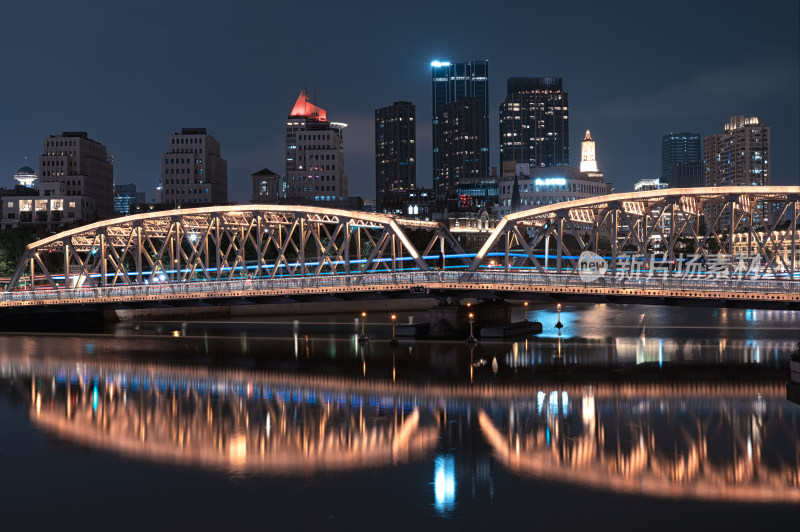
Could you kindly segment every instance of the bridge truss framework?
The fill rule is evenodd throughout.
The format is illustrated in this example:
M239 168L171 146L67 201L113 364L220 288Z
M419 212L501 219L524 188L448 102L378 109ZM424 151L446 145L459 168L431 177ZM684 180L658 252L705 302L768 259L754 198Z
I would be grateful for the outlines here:
M588 291L671 297L692 291L691 297L717 297L714 292L724 291L727 297L770 299L778 291L783 299L800 301L800 187L723 187L665 190L609 195L539 207L505 216L476 253L466 253L459 242L460 232L439 222L408 219L397 216L309 207L261 205L223 206L148 213L104 221L66 231L30 244L10 281L0 305L43 304L109 299L197 298L222 293L245 297L278 290L285 294L365 291L422 285L431 289L506 290L572 292ZM732 269L742 258L757 266L754 280L745 276L689 280L678 277L682 254L694 254L705 262L719 258ZM579 256L589 250L608 259L608 272L592 284L578 279ZM637 257L638 279L626 278L621 264L632 255ZM669 267L656 270L654 258L660 254Z

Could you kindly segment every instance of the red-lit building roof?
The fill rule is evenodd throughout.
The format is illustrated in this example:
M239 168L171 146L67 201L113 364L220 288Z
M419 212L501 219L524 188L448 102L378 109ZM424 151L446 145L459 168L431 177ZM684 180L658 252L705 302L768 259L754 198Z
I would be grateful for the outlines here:
M289 117L301 117L312 118L321 121L327 121L326 110L319 107L313 104L308 101L308 95L305 90L301 90L300 94L290 113Z

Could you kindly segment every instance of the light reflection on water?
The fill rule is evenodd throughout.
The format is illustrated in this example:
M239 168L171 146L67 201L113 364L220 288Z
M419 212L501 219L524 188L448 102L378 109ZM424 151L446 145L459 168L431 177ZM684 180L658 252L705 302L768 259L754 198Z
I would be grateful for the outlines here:
M0 336L0 389L14 389L14 396L24 398L31 425L63 442L133 460L153 469L170 465L240 477L319 478L329 472L359 477L369 471L407 475L404 484L424 493L428 511L439 518L459 519L473 507L483 507L512 496L494 478L511 475L529 489L549 484L658 499L710 501L732 505L800 503L800 426L797 407L785 400L785 380L768 371L766 380L746 381L750 369L783 369L796 343L798 312L699 309L698 313L658 308L565 305L561 314L564 330L554 329L557 313L548 309L531 309L528 317L545 322L544 334L517 342L482 342L404 341L398 348L389 347L385 330L370 322L370 342L358 342L359 322L344 334L308 330L302 320L265 332L256 321L242 328L234 324L165 323L120 326L115 336ZM686 382L659 380L660 368L692 368L701 364L721 369ZM541 378L538 369L592 369L591 379ZM642 369L643 379L609 378L609 369ZM730 370L738 368L740 381L725 382ZM69 459L81 461L80 453L61 453Z
M609 491L658 497L751 503L800 502L800 432L794 407L784 399L784 383L612 383L573 384L561 383L487 387L419 385L319 376L269 374L255 375L247 371L210 371L153 364L75 361L54 358L0 356L0 376L27 396L33 425L68 442L132 458L249 475L304 475L325 472L401 467L411 463L430 463L433 471L432 504L438 515L451 516L476 493L458 489L458 478L480 478L487 488L486 455L514 474ZM466 450L484 448L474 459Z

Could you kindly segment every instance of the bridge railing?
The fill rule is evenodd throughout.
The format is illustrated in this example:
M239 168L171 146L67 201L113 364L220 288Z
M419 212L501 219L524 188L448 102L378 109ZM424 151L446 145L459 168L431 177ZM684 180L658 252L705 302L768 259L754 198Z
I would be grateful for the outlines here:
M168 299L185 299L188 295L203 298L219 298L277 294L281 293L312 294L316 292L327 293L332 289L342 289L356 291L419 287L439 289L451 288L524 291L526 287L540 289L553 288L570 289L575 292L597 293L609 289L624 289L629 295L647 295L646 291L668 291L740 294L744 300L750 294L800 294L800 281L773 279L721 279L673 277L668 275L632 278L620 278L608 275L587 283L574 274L545 274L534 271L506 271L498 269L475 272L465 279L462 271L429 271L340 275L314 275L283 278L261 278L214 281L170 282L141 285L117 285L109 287L58 289L38 289L0 293L0 304L56 304L69 300L83 300L97 302L119 302L158 298Z

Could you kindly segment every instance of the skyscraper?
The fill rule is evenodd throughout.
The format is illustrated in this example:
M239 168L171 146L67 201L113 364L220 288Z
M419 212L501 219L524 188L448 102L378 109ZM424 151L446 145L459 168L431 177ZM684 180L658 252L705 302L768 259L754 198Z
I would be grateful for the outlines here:
M703 158L705 178L705 185L709 187L736 186L766 186L770 185L769 168L769 140L770 128L763 125L758 117L733 116L724 127L724 132L709 136L704 138ZM769 204L758 204L758 215L761 222L769 219ZM725 227L730 219L730 213L725 212L720 218L721 225Z
M545 78L509 78L507 82L507 96L500 106L500 152L501 168L504 162L526 163L534 167L569 166L569 142L568 95L563 89L562 78L543 77Z
M40 194L58 196L82 196L82 211L88 218L95 214L102 218L113 217L113 160L105 146L89 138L86 132L64 132L59 136L51 136L44 139L44 153L39 157L40 171Z
M769 185L769 127L763 125L758 117L733 116L728 123L724 125L724 132L705 137L704 144L705 186L744 186Z
M169 136L169 149L162 157L161 201L165 203L227 203L227 161L221 157L221 149L219 141L207 133L206 128L183 128L180 133L175 133Z
M482 150L481 142L485 135L483 130L484 116L482 103L472 98L464 98L451 103L440 105L438 113L438 133L436 145L437 166L439 173L438 183L440 191L447 193L457 192L459 181L465 178L473 178L486 177L488 153Z
M286 157L287 199L305 203L341 201L348 197L348 180L344 171L343 130L348 124L328 122L326 110L321 108L310 102L307 92L302 90L287 119L286 126Z
M679 163L684 164L698 163L701 162L701 146L700 135L696 133L683 132L679 133L670 133L663 135L662 140L661 183L668 183L670 179L670 175L672 167Z
M382 207L386 194L394 192L403 192L416 187L416 132L415 107L411 102L399 101L390 106L375 110L375 154L376 176L376 212L382 212Z
M431 62L432 80L433 141L433 179L434 191L438 194L456 194L457 182L441 182L442 172L440 165L443 160L448 161L454 159L449 156L442 158L439 153L441 144L440 133L440 113L444 106L466 99L472 99L475 103L471 105L470 112L480 108L480 120L474 123L476 130L468 132L469 136L477 138L478 153L465 154L465 158L480 163L480 175L484 176L488 175L489 163L488 82L488 60L471 61L466 63L455 63L439 60ZM447 174L451 177L457 173L450 169Z
M144 192L137 192L136 184L132 183L130 184L113 185L114 197L114 211L116 215L121 215L123 216L131 214L131 205L137 203L145 203L145 196Z

